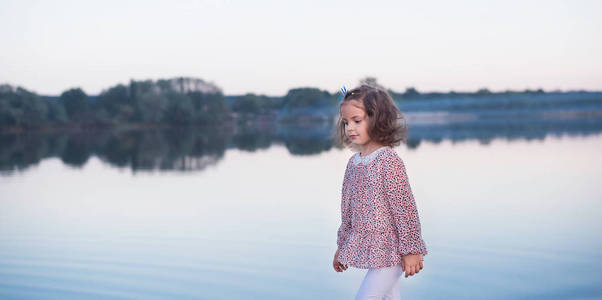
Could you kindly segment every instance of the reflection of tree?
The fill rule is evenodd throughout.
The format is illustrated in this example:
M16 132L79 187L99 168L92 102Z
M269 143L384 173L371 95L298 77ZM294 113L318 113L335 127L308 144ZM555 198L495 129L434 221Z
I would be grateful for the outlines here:
M322 123L314 126L306 126L308 125L300 126L290 125L281 127L281 135L287 148L292 154L299 155L310 155L319 153L330 150L333 146L333 140L331 135L332 131L332 127L327 123Z
M84 165L92 154L93 155L95 138L91 135L87 133L76 133L70 135L64 148L61 154L61 158L64 163L73 166L80 166Z
M184 128L177 128L127 131L111 135L104 145L103 150L99 152L99 157L108 163L131 167L133 171L158 169L163 170L175 170L184 171L204 169L208 165L214 164L221 157L226 148L225 138L230 134L214 128Z
M422 141L418 138L410 137L407 142L408 148L413 149L417 149L421 142Z
M263 130L259 130L256 128L247 126L243 126L236 134L232 136L232 143L236 148L247 151L255 151L261 149L265 149L269 148L273 140L278 139L275 135L275 128L272 127L268 128L263 128Z
M65 132L0 134L0 170L5 171L20 170L39 163L43 158L58 157L66 164L73 166L82 166L94 155L111 165L130 169L134 172L149 170L167 170L188 171L201 170L218 162L229 147L250 151L269 148L273 144L285 145L289 152L295 155L311 155L341 147L334 145L332 124L325 122L281 125L271 124L246 125L233 128L217 126L178 127L159 129L131 130L106 130ZM444 140L455 142L475 139L485 144L495 138L516 139L543 139L550 134L563 134L578 135L597 134L602 131L602 118L560 119L539 119L535 118L510 120L486 118L468 121L445 123L419 124L410 124L407 148L417 148L424 142L438 143Z

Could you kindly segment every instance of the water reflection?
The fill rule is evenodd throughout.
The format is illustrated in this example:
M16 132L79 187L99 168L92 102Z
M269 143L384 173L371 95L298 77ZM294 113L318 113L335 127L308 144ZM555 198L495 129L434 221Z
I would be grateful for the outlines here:
M284 145L292 155L316 155L338 146L333 144L333 123L325 121L311 123L293 124L266 123L242 125L235 127L186 127L155 129L55 132L29 132L18 134L0 134L0 169L4 175L12 171L25 169L47 158L57 157L68 166L81 167L94 155L110 165L122 168L126 167L135 172L149 170L197 171L219 162L227 149L238 149L251 152L261 149L266 149L273 145ZM462 113L408 112L406 116L409 126L409 138L407 147L415 149L424 141L438 143L448 139L454 142L469 140L477 140L485 145L495 138L512 139L543 139L549 135L590 135L602 132L602 115L594 112L585 115L565 114L489 114L485 113L473 114Z
M335 273L331 268L340 216L340 188L345 164L351 151L334 149L315 155L295 155L283 144L262 151L227 149L217 165L198 172L124 172L93 154L81 168L68 167L59 157L45 159L31 171L0 178L0 299L352 299L366 271L352 268L344 273ZM602 141L601 134L582 137L548 137L541 141L493 139L486 147L475 140L458 143L447 140L440 143L423 142L418 150L400 147L395 150L404 158L422 220L424 237L431 251L419 276L402 279L402 298L431 299L597 299L602 295L599 272L602 262L600 254L602 217L599 183L602 173L602 160L598 154Z

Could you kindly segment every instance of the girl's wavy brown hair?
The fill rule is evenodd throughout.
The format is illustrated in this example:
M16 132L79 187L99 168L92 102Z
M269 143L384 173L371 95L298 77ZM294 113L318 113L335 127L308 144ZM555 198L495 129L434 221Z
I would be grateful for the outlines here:
M359 151L358 147L348 138L345 132L345 127L341 113L341 107L346 104L351 104L363 110L368 117L368 134L370 139L384 146L389 146L394 147L399 145L403 142L407 142L407 135L408 129L406 120L389 93L379 88L364 84L347 92L344 98L339 105L339 115L336 127L335 139L338 145ZM362 105L357 105L358 101Z

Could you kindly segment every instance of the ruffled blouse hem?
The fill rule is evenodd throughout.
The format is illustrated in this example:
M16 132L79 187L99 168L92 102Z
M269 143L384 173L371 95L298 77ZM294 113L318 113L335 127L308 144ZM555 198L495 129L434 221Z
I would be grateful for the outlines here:
M388 261L379 261L379 263L373 264L364 263L353 261L349 261L347 260L343 257L339 256L339 262L346 265L361 269L366 269L377 268L395 266L393 265L401 264L401 258Z

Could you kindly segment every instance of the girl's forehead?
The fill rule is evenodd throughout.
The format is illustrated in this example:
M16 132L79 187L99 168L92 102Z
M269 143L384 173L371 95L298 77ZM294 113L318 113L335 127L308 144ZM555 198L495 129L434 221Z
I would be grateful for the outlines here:
M351 100L356 103L353 103L349 102L342 104L340 111L341 111L341 115L353 116L356 115L363 116L364 114L364 108L359 102Z

